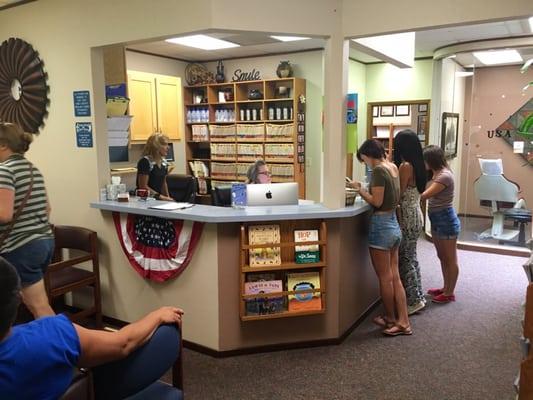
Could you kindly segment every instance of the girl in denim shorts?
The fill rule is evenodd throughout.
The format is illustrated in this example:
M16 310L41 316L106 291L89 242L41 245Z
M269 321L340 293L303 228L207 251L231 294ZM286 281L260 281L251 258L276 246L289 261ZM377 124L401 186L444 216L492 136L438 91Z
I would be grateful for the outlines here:
M431 231L433 240L442 268L444 284L442 288L429 289L427 293L433 296L432 301L436 303L447 303L455 300L454 292L459 272L457 257L457 239L460 232L460 222L452 205L454 193L454 177L448 166L442 149L434 144L425 148L423 154L426 167L430 172L431 176L430 184L421 196L422 201L428 199L428 213L431 224Z
M385 315L374 318L374 323L384 328L383 333L390 336L405 335L412 334L408 317L406 295L400 279L398 264L398 250L402 236L396 213L400 198L400 186L398 168L386 159L383 145L377 140L369 139L362 144L357 153L357 158L372 169L372 177L369 192L363 189L360 182L351 182L351 186L358 190L361 197L374 208L370 223L368 241L371 259L379 280L381 297L385 310Z

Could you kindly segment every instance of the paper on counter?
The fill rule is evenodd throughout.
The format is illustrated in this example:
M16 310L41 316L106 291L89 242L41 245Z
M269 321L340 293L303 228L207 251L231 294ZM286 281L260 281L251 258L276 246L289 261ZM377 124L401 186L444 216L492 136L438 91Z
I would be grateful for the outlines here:
M149 209L166 210L173 210L190 208L191 207L195 205L191 203L177 202L167 202L165 203L159 204L148 207Z

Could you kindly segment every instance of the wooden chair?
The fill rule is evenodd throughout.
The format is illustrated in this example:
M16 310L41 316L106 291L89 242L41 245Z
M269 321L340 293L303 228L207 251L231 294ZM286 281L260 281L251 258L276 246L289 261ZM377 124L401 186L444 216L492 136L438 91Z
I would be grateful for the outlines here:
M94 303L92 307L75 313L70 316L72 320L76 322L88 316L95 315L96 328L102 328L102 320L101 299L97 236L96 232L85 228L72 226L55 225L53 229L55 237L55 251L53 261L49 266L44 278L46 290L51 303L56 298L61 297L65 294L84 287L90 286L93 290ZM63 250L77 250L73 257L64 260ZM92 262L92 271L76 267L74 266L88 262ZM77 256L79 251L84 253Z

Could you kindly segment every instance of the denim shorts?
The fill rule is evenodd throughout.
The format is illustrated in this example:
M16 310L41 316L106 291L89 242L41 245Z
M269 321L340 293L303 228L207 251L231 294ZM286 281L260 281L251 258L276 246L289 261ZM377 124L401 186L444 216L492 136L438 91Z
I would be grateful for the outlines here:
M384 250L389 250L395 247L399 246L402 237L401 230L396 217L396 212L392 211L390 213L378 214L374 214L371 216L368 242L369 247Z
M54 250L54 239L50 238L34 240L10 252L1 254L2 258L3 257L15 267L21 280L22 287L28 286L32 284L36 283L42 279L45 271L52 259Z
M431 224L431 232L433 237L439 239L457 239L460 232L461 228L460 222L453 207L449 207L441 210L430 212L428 214Z

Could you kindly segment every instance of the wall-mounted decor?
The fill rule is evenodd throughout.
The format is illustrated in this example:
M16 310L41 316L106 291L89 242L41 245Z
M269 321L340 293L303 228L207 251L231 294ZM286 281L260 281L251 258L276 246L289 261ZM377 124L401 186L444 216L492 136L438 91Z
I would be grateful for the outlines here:
M191 63L186 66L185 73L185 78L189 86L196 85L204 84L215 83L215 79L213 73L208 71L204 65L196 63Z
M395 115L398 116L409 116L410 114L410 106L408 105L395 105Z
M427 131L428 117L427 115L418 115L417 120L417 134L420 136L424 136L424 139Z
M236 69L233 74L232 81L234 82L251 81L256 80L260 80L261 78L260 72L254 68L252 71L246 72L244 72L240 69Z
M428 108L428 105L426 104L419 104L418 107L418 112L421 113L426 113Z
M394 109L392 105L390 105L385 106L380 106L380 116L383 117L389 117L394 115Z
M10 38L0 44L0 120L18 124L25 132L37 133L47 113L47 107L49 103L48 94L47 75L44 70L43 63L38 54L30 44L19 38Z
M375 117L379 117L379 106L372 106L372 116Z
M452 113L444 112L442 116L441 147L444 151L446 158L455 158L457 155L458 137L459 113Z

